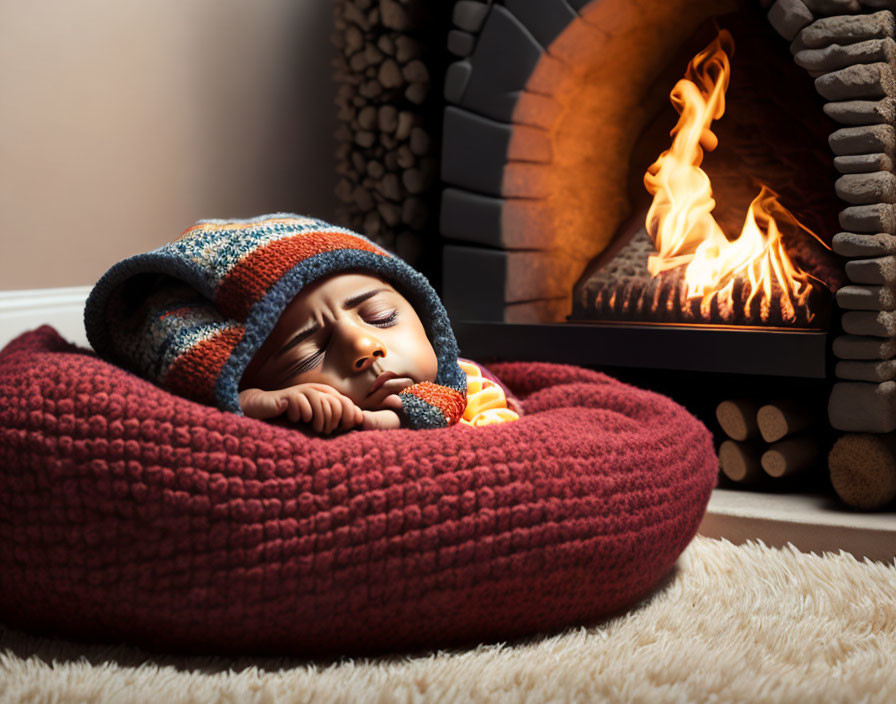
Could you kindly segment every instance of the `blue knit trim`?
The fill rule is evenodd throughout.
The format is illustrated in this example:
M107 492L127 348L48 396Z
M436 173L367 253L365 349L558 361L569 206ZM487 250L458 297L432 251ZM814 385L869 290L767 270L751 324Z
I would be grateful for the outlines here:
M407 425L416 429L435 429L447 427L448 422L443 412L415 395L409 393L402 395L402 414Z

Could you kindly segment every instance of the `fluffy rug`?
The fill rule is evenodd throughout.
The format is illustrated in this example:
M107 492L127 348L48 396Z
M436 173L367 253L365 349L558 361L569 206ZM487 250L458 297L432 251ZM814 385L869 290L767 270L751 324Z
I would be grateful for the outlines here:
M0 702L246 702L511 702L598 701L627 702L714 701L809 702L896 702L896 563L859 562L849 554L803 554L790 547L779 551L757 542L739 546L698 536L680 557L675 570L659 589L634 609L598 623L510 643L484 644L473 650L403 653L387 658L329 661L258 658L174 657L122 645L105 646L42 638L0 628Z

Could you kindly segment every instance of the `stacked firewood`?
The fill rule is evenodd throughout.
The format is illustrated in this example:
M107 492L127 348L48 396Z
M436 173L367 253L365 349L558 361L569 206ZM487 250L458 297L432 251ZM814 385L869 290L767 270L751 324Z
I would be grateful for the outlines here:
M795 476L820 463L821 449L816 429L820 416L806 404L789 399L763 403L754 398L741 398L722 401L716 408L716 419L727 437L719 447L720 470L732 481L746 485L759 483L768 477L776 479Z
M726 438L719 444L719 462L721 471L728 479L742 486L768 486L775 481L823 470L825 443L821 427L823 415L806 402L789 399L764 403L754 397L724 400L716 407L716 419ZM865 510L874 510L887 507L896 502L896 434L845 434L834 443L827 457L830 480L835 492L850 507Z
M428 223L432 209L427 194L435 179L437 165L432 153L431 127L426 124L424 105L429 94L431 79L425 39L420 34L419 9L415 0L339 0L335 5L333 42L339 50L334 66L338 86L337 170L339 177L337 195L341 203L337 216L340 221L393 251L413 265L419 262L421 243L416 233Z

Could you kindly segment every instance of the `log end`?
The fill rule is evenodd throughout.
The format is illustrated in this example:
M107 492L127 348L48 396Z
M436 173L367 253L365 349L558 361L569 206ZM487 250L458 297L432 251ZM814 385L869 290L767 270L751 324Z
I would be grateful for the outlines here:
M744 484L754 483L762 478L763 472L759 459L758 453L752 443L744 443L731 440L727 440L721 443L719 450L719 460L720 468L724 475L733 481Z
M848 434L838 439L829 453L828 461L831 481L836 492L845 503L857 509L872 510L883 508L896 498L896 445L890 435L858 434Z
M716 407L716 417L722 429L731 439L742 442L756 436L758 432L756 419L758 403L750 399L724 400Z

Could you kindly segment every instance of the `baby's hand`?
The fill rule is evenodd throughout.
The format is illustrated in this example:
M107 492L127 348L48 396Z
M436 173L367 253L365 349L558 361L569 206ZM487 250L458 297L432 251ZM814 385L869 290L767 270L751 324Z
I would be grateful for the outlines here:
M366 430L381 430L396 429L401 426L400 418L396 412L388 409L374 411L366 410L362 411L363 417L363 423L362 428Z
M256 389L245 389L239 393L239 401L241 408L246 416L263 420L277 417L285 411L289 420L295 423L300 420L311 425L316 432L327 434L338 428L348 430L364 422L362 411L350 399L326 384L314 383L304 383L282 389L267 391Z
M384 398L382 404L383 408L379 410L363 410L363 423L362 428L366 430L381 430L396 429L401 426L401 421L399 416L396 411L402 407L402 402L399 396L395 394L390 394Z

